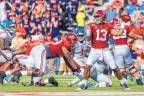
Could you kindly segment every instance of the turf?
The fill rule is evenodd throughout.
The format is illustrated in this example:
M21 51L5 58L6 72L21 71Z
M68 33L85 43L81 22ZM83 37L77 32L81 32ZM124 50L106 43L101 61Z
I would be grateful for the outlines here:
M39 86L41 87L33 86L24 86L23 87L22 82L26 82L24 83L28 82L27 85L31 82L28 81L30 81L30 77L24 76L25 77L21 77L21 79L20 83L16 84L17 83L12 84L8 84L0 85L0 90L1 92L6 91L50 91L48 92L55 91L53 92L57 91L55 92L60 91L60 92L62 91L66 91L70 92L72 91L76 91L76 88L78 88L78 84L73 85L75 86L69 87L66 86L67 82L68 82L75 78L75 76L67 76L57 75L59 76L54 76L59 83L59 87L53 87L52 85L48 84L45 86ZM88 90L101 91L122 91L124 90L120 87L119 82L116 78L117 77L110 76L112 77L110 77L113 82L113 87L107 88L88 88ZM144 90L144 86L139 86L135 85L135 84L134 80L133 82L129 80L128 79L128 84L131 89L130 91L142 91ZM90 82L94 83L96 82L90 79ZM45 79L49 77L48 75L44 77Z

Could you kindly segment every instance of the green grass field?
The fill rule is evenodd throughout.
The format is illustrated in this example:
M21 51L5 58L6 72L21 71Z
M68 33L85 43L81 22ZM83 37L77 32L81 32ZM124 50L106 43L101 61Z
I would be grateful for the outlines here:
M8 91L12 92L13 91L40 91L38 92L42 91L55 92L59 91L57 92L66 91L64 92L68 91L66 92L76 91L76 88L78 88L78 84L73 85L75 86L69 87L66 86L67 82L68 82L75 78L75 76L67 76L57 75L59 76L54 76L59 83L59 87L53 87L52 85L48 84L45 86L35 87L37 86L23 86L21 82L29 82L30 80L30 78L28 77L21 77L21 79L20 83L16 84L8 84L0 85L0 90L1 92ZM110 76L112 77L110 77L113 82L113 87L107 88L88 88L88 90L101 91L122 91L124 90L120 87L119 82L116 78L117 77ZM144 90L144 86L139 86L135 85L135 83L129 80L128 83L128 84L131 89L130 91L138 92L142 92ZM94 83L96 82L90 79L91 84L92 83ZM46 79L48 76L47 74L44 78Z

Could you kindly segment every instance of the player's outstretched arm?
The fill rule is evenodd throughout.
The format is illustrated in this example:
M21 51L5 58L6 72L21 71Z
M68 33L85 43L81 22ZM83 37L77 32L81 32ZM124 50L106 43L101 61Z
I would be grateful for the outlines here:
M122 35L124 31L125 25L125 23L121 23L121 25L119 29L112 28L114 29L111 30L111 34L117 36Z
M76 70L80 67L78 65L73 59L70 52L64 47L62 47L62 50L64 54L64 59L66 63L68 66L68 68L69 66L71 70L72 69Z

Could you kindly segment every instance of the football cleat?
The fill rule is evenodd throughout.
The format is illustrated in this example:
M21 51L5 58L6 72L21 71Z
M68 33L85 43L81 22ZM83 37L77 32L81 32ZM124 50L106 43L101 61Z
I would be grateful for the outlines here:
M48 82L54 86L54 87L58 87L58 82L53 78L55 77L50 77L48 80Z
M67 84L68 87L71 87L72 85L71 81L70 83L69 81Z
M84 90L88 88L88 85L87 87L84 83L80 85L80 89Z
M124 84L120 84L123 89L126 90L130 90L130 89L125 82Z
M15 73L14 71L14 75L11 80L13 82L19 83L20 79L20 78L22 75L20 71L16 71Z
M143 85L143 83L141 79L137 79L136 81L137 85Z
M3 84L3 81L6 76L5 72L4 71L0 71L0 83Z

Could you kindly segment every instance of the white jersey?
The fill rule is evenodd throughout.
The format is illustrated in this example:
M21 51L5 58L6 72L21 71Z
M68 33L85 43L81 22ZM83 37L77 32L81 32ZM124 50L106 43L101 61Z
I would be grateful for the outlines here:
M6 40L12 40L13 38L13 36L8 32L3 31L5 30L0 29L0 37L5 39Z
M31 69L35 67L33 57L31 56L29 56L21 54L22 55L16 55L13 59L15 62L16 58L18 60L20 64L24 65L29 69Z
M85 54L87 46L86 42L81 43L78 41L75 46L74 57L73 58L75 61L76 62L82 67L84 67L86 64L87 60L86 53Z
M87 45L86 42L81 43L78 41L75 46L74 57L81 58L81 57L85 57L85 53Z

